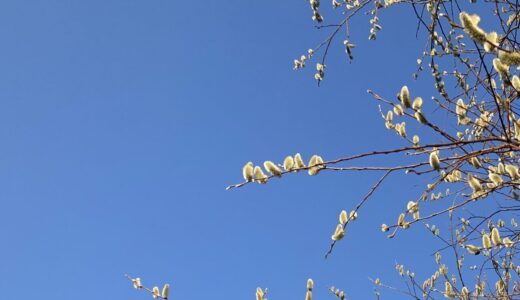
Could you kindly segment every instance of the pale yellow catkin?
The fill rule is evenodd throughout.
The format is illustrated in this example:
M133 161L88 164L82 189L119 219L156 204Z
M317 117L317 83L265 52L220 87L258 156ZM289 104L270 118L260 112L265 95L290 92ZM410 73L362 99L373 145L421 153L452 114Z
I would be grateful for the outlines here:
M243 168L242 172L243 174L244 179L248 182L252 181L253 179L254 171L253 173L254 167L253 169L253 164L252 162L248 162Z
M292 156L288 156L284 159L283 166L285 171L290 171L293 169L295 162L294 164L294 160Z
M491 181L492 181L495 186L500 186L503 182L503 180L501 176L497 174L491 172L490 171L488 176Z
M411 104L409 91L407 86L403 86L401 89L400 94L400 98L401 102L405 108L410 108L410 106Z
M486 52L491 52L495 51L499 43L498 38L498 34L495 32L491 32L486 35L486 42L484 42L484 48Z
M461 12L459 15L460 20L461 24L464 29L464 30L471 38L477 42L482 43L486 42L486 33L477 25L480 21L480 17L476 14L470 15L465 12Z
M514 242L508 237L505 237L502 241L503 245L506 247L510 248L514 246Z
M490 238L488 234L484 234L482 237L482 247L485 249L490 249L491 247L491 242Z
M441 169L440 168L440 162L437 151L434 151L430 153L429 159L429 163L432 168L432 169L437 170Z
M338 224L336 228L334 233L331 238L332 238L333 241L338 241L342 239L344 237L345 233L343 226L344 225Z
M136 278L132 280L134 288L139 289L143 287L141 283L141 279L140 278Z
M303 161L302 157L300 153L296 153L294 157L294 159L295 167L299 169L304 168L305 168L305 163Z
M420 111L422 107L423 101L424 100L420 97L416 97L413 102L412 106L413 110L418 111Z
M262 184L263 184L267 183L268 179L268 178L264 173L262 169L258 166L255 166L254 169L254 180L259 183Z
M417 146L419 143L420 139L418 135L414 135L412 140L413 144Z
M509 66L519 66L520 64L520 53L515 51L509 52L511 51L505 51L499 50L498 53L498 57L502 63L503 63Z
M161 294L163 299L168 299L169 295L169 288L170 288L169 284L165 284L163 287L162 292Z
M496 59L493 59L492 63L495 70L500 76L502 80L507 80L509 75L509 66L503 63L502 62L499 58L494 58Z
M314 286L314 283L312 279L310 277L307 281L307 290L312 290Z
M427 124L428 122L424 115L420 111L416 111L414 115L417 121L422 124Z
M468 182L474 193L482 191L482 185L481 185L479 180L471 174L468 174L467 179Z
M256 299L259 300L263 300L264 298L264 291L259 287L257 287L256 292Z
M491 232L491 240L495 246L498 246L502 244L502 240L501 239L500 234L497 228L493 228Z
M396 115L400 116L404 115L404 111L401 105L398 104L394 106L393 110Z
M339 220L340 224L344 225L345 224L347 223L348 219L347 212L344 210L342 210L339 216Z
M446 281L445 284L445 297L448 298L453 298L455 297L455 293L453 292L453 288L450 282L448 281Z
M517 167L509 164L505 166L505 170L511 178L513 180L519 179L520 177L519 171Z
M282 172L281 169L277 166L271 161L265 161L264 163L264 167L266 170L268 172L275 176L281 176Z
M154 287L153 287L152 291L152 295L154 299L159 298L160 296L160 291L158 287L156 286Z
M514 75L512 78L512 84L514 88L517 92L520 92L520 78L518 76Z
M480 247L474 245L468 244L466 246L467 251L472 254L475 255L476 255L480 254L481 250Z

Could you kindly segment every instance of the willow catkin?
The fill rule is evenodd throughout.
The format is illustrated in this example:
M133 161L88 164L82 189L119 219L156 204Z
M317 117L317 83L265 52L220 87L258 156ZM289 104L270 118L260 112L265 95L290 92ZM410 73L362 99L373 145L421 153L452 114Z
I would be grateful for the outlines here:
M410 108L411 104L410 96L409 91L407 86L403 86L401 89L399 97L401 101L401 102L405 108Z
M294 161L295 167L299 169L304 168L305 168L305 163L304 163L300 153L296 153L294 157Z
M281 169L277 166L271 161L265 161L264 164L264 168L265 168L267 172L271 173L272 175L280 177L282 173Z
M499 232L497 228L493 228L491 232L491 240L495 246L498 246L502 244L502 241Z
M400 116L404 115L404 111L401 105L397 104L398 105L395 105L393 109L394 113L398 116Z
M163 287L162 292L161 294L163 299L168 299L169 295L169 288L170 288L169 284L165 284Z
M345 233L343 226L344 225L338 224L336 228L334 233L331 238L332 238L333 241L338 241L342 239L344 237Z
M494 58L492 62L493 66L495 70L500 76L502 80L507 80L509 76L509 66L503 63L502 62L499 58Z
M256 299L259 300L263 300L264 298L264 291L259 287L257 287L256 292Z
M453 298L455 297L455 293L453 292L453 288L450 282L448 281L446 281L445 284L445 297L448 298Z
M512 84L514 88L517 92L520 92L520 78L518 76L514 75L512 78Z
M465 286L464 286L461 291L461 292L463 296L463 300L469 300L469 289Z
M483 234L482 239L482 247L485 249L490 249L491 247L491 242L490 238L488 234Z
M474 193L479 192L483 190L482 186L479 180L471 174L468 174L467 179L468 182Z
M501 176L495 173L491 172L489 172L488 176L491 181L492 181L495 186L500 186L503 182L503 180Z
M420 139L418 135L414 135L412 141L415 146L417 146L419 143Z
M506 247L510 248L514 246L514 242L508 237L505 237L502 241L503 245Z
M254 169L254 180L259 183L262 184L263 184L267 183L268 179L268 178L264 173L262 169L258 166L255 166Z
M314 286L314 283L312 279L310 277L307 281L307 290L312 290Z
M416 111L414 115L417 121L422 124L427 124L428 122L424 115L420 111Z
M136 279L132 279L133 285L135 289L139 289L143 287L141 283L141 279L139 278L134 278Z
M253 173L254 167L253 169L253 164L252 162L248 162L243 168L242 172L243 174L244 179L248 182L251 182L253 179L254 171Z
M306 293L305 300L312 300L312 291L307 291Z
M156 286L154 287L153 287L152 291L152 295L154 299L159 298L160 296L160 291L158 287Z
M509 66L519 66L520 64L520 53L515 51L505 51L499 50L498 53L498 57L502 63L503 63Z
M470 253L474 255L476 255L480 254L481 250L481 248L477 246L469 244L466 245L466 250Z
M407 210L409 213L413 213L417 211L418 209L418 203L413 201L409 201L407 204Z
M412 109L416 111L420 111L423 103L423 99L420 97L416 97L413 102L412 105Z
M437 170L441 169L440 168L440 161L438 156L438 152L436 151L434 151L430 153L429 159L429 163L432 168L432 169Z
M509 164L505 166L505 170L511 178L513 180L519 179L520 177L519 171L517 167Z
M347 223L348 219L347 212L344 210L342 210L339 216L339 223L343 225Z
M292 156L288 156L284 159L283 166L285 171L290 171L293 169L295 162L294 164L294 160Z
M465 12L461 12L459 15L460 20L461 24L464 29L465 32L474 40L482 44L486 41L486 35L485 31L481 29L478 25L480 21L480 17L476 14L470 15Z
M492 52L496 50L499 43L498 38L498 34L495 32L491 32L486 35L486 42L484 42L484 50L487 52Z
M401 227L403 227L405 222L404 223L405 218L405 214L403 213L401 213L398 218L397 225Z

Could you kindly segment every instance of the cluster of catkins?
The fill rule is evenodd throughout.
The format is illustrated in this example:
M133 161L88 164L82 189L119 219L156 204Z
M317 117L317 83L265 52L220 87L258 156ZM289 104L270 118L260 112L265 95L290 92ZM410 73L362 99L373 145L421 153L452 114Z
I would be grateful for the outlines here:
M460 22L465 32L476 42L483 45L485 51L490 53L497 52L498 57L493 60L493 66L504 82L511 82L514 88L518 91L520 90L520 80L516 75L509 81L509 70L510 66L520 66L520 52L506 49L498 49L501 48L499 35L495 32L486 33L483 29L479 27L480 17L476 14L471 15L465 12L461 12L459 15Z
M421 110L423 103L423 99L420 97L416 97L412 103L409 90L407 86L403 86L399 92L398 97L400 104L394 105L393 110L388 111L384 117L385 121L385 125L387 129L394 129L398 135L404 138L408 137L407 136L406 129L406 123L404 122L393 124L393 118L394 114L397 116L402 116L405 114L405 110L410 108L413 109L416 120L422 124L426 124L427 121ZM414 134L412 141L414 145L419 145L419 136Z
M339 216L339 224L337 225L335 230L331 238L334 241L338 241L342 239L344 237L345 233L345 227L348 221L351 220L353 221L357 219L357 212L353 210L353 212L352 210L348 216L346 210L342 210Z
M312 176L318 174L320 170L325 168L324 161L321 156L315 155L312 156L307 166L304 163L300 153L293 156L288 156L285 158L282 166L277 165L271 161L265 161L263 165L266 171L273 176L281 177L284 172L299 171L304 168L308 168L308 174ZM248 162L243 168L243 177L248 182L252 182L254 181L261 184L266 184L269 178L264 172L260 166L254 166L253 162ZM283 172L281 168L283 168Z
M154 299L161 298L165 300L167 300L169 296L169 284L165 284L161 292L159 289L160 288L156 286L151 289L151 294ZM136 278L132 280L134 288L139 289L140 289L144 288L142 284L141 285L141 280L140 278Z

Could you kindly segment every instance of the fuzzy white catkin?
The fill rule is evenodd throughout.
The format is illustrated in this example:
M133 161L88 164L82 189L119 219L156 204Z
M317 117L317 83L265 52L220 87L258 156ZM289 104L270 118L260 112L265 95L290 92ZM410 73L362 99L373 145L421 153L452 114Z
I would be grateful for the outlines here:
M255 166L254 169L254 178L256 182L263 184L267 183L268 178L267 177L259 166Z
M264 168L270 173L275 176L281 176L282 172L279 167L275 165L272 161L265 161L264 164Z
M159 298L160 296L160 292L158 287L156 286L154 287L153 287L152 291L152 295L154 299Z
M407 86L403 86L401 89L400 94L400 98L401 102L405 108L410 108L410 96L409 91Z
M502 62L499 58L494 58L492 62L493 66L495 70L500 76L502 80L507 80L509 75L509 66L503 63Z
M307 291L306 293L305 300L312 300L312 293L311 291Z
M253 180L253 164L252 162L248 162L243 168L243 176L246 181L249 182Z
M162 291L162 295L161 293L163 299L168 299L169 295L169 286L170 288L169 284L165 284L163 287Z
M434 151L430 153L429 159L429 163L432 168L432 169L437 170L441 169L440 168L440 162L437 151Z
M415 111L420 111L422 107L423 101L424 100L420 97L416 97L413 102L412 107Z
M393 110L396 115L400 116L404 115L404 111L401 105L398 104L394 106Z
M312 290L314 286L314 283L312 279L310 277L307 281L307 290Z
M344 225L338 224L336 228L334 233L331 238L332 238L333 241L337 241L341 240L344 236L345 232L343 226Z
M504 245L505 246L509 248L513 247L514 246L514 242L508 237L505 237L502 241L502 242Z
M497 228L493 228L491 232L491 240L495 246L498 246L502 244L502 241L499 232Z
M264 294L263 290L259 287L257 287L256 292L256 299L259 300L263 300L264 298Z
M293 169L294 165L294 160L292 156L288 156L284 159L283 166L285 171L291 171Z
M491 32L486 35L486 42L484 42L484 48L486 52L491 52L495 51L499 41L498 40L498 34L495 32Z
M515 51L513 52L511 52L499 50L498 52L498 56L501 62L509 66L519 66L520 64L520 53Z
M345 224L347 223L348 219L347 212L344 210L342 210L339 216L339 220L340 224L344 225Z
M482 191L482 186L480 183L480 181L471 174L468 174L467 179L468 182L474 193Z
M501 176L497 174L490 172L489 171L489 176L488 174L489 179L493 182L495 186L498 186L502 184L503 182L503 180Z
M470 15L465 12L461 12L459 15L460 20L461 24L464 29L464 30L471 38L477 42L482 43L486 42L486 33L477 25L480 21L480 17L478 15L474 14L475 15Z
M133 284L134 288L139 289L143 287L141 283L141 279L140 278L136 278L132 280L133 282Z
M294 157L294 159L295 167L299 169L305 167L305 163L303 161L302 157L300 153L296 153Z
M517 167L509 164L505 166L505 170L511 178L513 180L519 179L520 177L519 171Z
M414 145L418 145L420 140L419 136L418 135L414 135L413 138L412 142L413 142Z
M467 251L472 254L475 255L476 255L480 254L481 250L480 247L474 245L468 244L466 246Z
M520 92L520 78L518 76L514 75L512 78L512 84L514 88L517 92Z
M424 115L420 111L416 111L414 115L417 121L422 124L427 124L428 122Z
M489 235L485 234L482 237L482 247L485 249L490 249L491 247L491 241Z

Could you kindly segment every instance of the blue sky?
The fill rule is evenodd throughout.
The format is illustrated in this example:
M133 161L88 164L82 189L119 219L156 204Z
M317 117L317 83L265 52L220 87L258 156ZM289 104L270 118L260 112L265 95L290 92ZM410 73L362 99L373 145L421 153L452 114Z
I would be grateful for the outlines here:
M364 209L330 259L323 258L341 209L351 210L377 178L378 174L324 173L314 177L298 174L261 185L226 192L225 186L241 181L241 167L250 160L260 165L265 159L281 162L286 155L301 152L306 160L315 152L328 159L369 150L403 145L397 136L387 132L377 110L377 104L365 93L368 87L390 98L405 84L430 91L429 83L413 82L412 77L423 42L415 39L415 25L410 9L397 7L380 14L383 29L376 42L368 42L369 18L362 16L352 23L355 62L349 65L340 42L332 47L325 82L318 88L313 79L313 68L295 73L291 62L323 39L327 32L314 30L309 5L304 1L78 1L4 1L0 4L0 180L0 236L0 299L147 299L151 296L133 289L123 274L141 277L145 285L172 284L171 299L253 299L256 286L270 288L269 299L304 299L306 278L313 277L317 299L333 299L326 291L332 284L343 289L351 299L370 298L373 288L367 277L379 277L389 284L400 282L394 270L395 261L415 266L417 271L433 269L432 247L434 238L423 237L420 243L414 238L425 232L417 227L391 241L378 231L380 223L392 223L409 200L413 200L420 187L398 176L389 180ZM387 299L400 299L399 295L386 291ZM334 19L329 10L324 9L325 19Z

